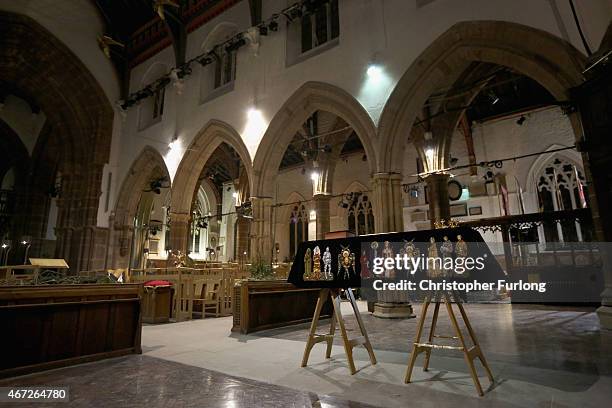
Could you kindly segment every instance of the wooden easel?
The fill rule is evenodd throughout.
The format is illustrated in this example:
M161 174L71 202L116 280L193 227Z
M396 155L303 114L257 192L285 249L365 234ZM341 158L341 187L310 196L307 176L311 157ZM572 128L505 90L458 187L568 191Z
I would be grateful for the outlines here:
M443 291L438 291L433 294L427 294L424 301L420 319L419 321L412 351L405 377L405 383L410 383L412 372L417 357L421 352L425 352L425 359L423 370L427 372L428 368L432 349L442 349L459 350L463 352L465 361L470 371L471 376L479 395L484 395L474 364L474 360L478 357L486 371L489 380L493 385L494 379L484 356L460 299L455 292ZM444 302L451 321L452 326L455 331L456 336L435 335L435 331L441 302L444 297ZM421 337L427 313L432 297L434 301L434 309L430 331L427 342L421 344ZM468 347L457 321L452 305L452 298L456 303L473 344L473 347ZM458 340L459 346L439 345L433 343L434 338L441 338Z
M310 330L303 357L301 367L307 366L309 356L312 349L315 344L321 342L326 341L327 345L325 357L330 359L335 329L336 321L338 322L351 374L356 374L356 369L353 357L353 348L359 345L363 345L368 352L372 366L377 363L372 347L356 303L352 289L346 289L345 291L355 314L357 322L361 332L361 336L353 339L348 339L347 333L341 311L341 306L340 289L320 289L320 291L312 321ZM329 296L333 303L334 314L331 319L330 330L328 334L317 334L316 332L321 311Z

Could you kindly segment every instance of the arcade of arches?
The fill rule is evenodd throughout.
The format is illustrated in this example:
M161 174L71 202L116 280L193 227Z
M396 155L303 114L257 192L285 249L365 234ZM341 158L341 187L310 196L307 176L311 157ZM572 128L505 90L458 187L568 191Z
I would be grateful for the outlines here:
M110 103L91 74L66 47L31 19L2 12L2 60L0 82L4 104L0 119L3 148L1 231L5 241L15 243L10 262L17 262L24 254L18 243L25 238L30 256L66 258L73 271L103 268L123 268L161 264L174 249L190 255L193 260L242 261L257 259L279 262L290 262L300 241L324 238L329 231L347 230L356 235L427 228L437 221L464 216L467 220L549 210L576 209L589 204L594 230L586 235L574 232L570 236L607 238L607 216L598 210L605 197L598 196L586 150L569 149L512 162L499 169L491 165L499 159L583 144L583 129L574 91L582 84L586 58L569 44L533 28L502 22L460 22L436 39L406 70L391 93L377 125L354 97L335 85L307 81L290 96L268 124L253 159L240 134L228 124L215 119L202 128L185 151L174 177L169 176L166 159L154 147L146 146L122 180L114 204L107 196L105 206L113 209L108 228L97 226L103 183L102 170L109 157L113 121ZM546 163L565 163L555 174L570 169L575 172L552 186L546 176ZM450 185L461 190L459 196L448 197ZM500 190L506 191L507 204L499 205ZM538 240L554 239L540 230ZM458 174L443 169L459 166ZM565 189L558 198L555 188Z
M406 66L395 67L385 99L372 109L354 86L304 73L297 83L270 86L245 75L255 92L240 104L222 101L233 93L241 94L241 50L222 48L226 59L221 80L199 83L193 78L218 70L212 62L200 74L185 78L161 64L148 70L138 67L146 58L115 64L117 79L139 71L158 82L169 71L173 77L138 105L124 111L70 47L32 18L0 10L0 239L3 243L0 266L28 264L30 258L65 258L71 275L100 270L143 270L173 266L178 260L193 265L230 264L245 268L258 263L289 269L302 242L326 239L340 233L347 236L435 229L454 220L472 226L489 226L482 235L487 242L505 244L536 243L547 252L568 251L575 242L612 241L611 189L612 69L608 59L612 45L610 29L597 52L587 55L565 39L533 27L504 21L466 21L455 23L414 56ZM601 327L612 329L612 256L603 253L603 284L598 314ZM227 111L251 106L271 107L258 134L253 138ZM163 23L178 61L185 61L186 38L198 28ZM303 60L338 46L336 38L303 56ZM122 82L123 101L138 85ZM182 106L197 98L201 111ZM510 233L507 225L513 222L521 226ZM317 19L312 20L313 33L317 32ZM232 23L230 38L239 27Z

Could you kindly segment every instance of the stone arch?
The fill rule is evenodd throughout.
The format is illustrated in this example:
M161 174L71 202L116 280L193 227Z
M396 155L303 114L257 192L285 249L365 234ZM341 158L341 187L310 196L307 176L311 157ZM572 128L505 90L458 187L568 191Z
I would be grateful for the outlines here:
M310 209L311 205L307 204L308 200L306 200L302 194L296 191L290 193L285 201L286 205L282 206L283 211L280 211L280 218L275 221L278 223L282 223L286 222L289 218L293 209L293 205L288 205L291 203L295 203L300 202L305 203L307 208Z
M581 71L584 66L585 57L569 43L544 31L514 23L498 21L470 21L455 24L431 44L412 64L400 79L386 104L381 117L379 128L379 164L381 171L392 172L400 172L402 168L403 147L419 111L431 93L450 76L455 75L467 68L470 63L477 61L507 66L537 81L559 101L569 101L569 89L582 83ZM573 125L576 129L578 124L574 118Z
M188 148L179 165L174 179L172 201L172 213L177 214L190 214L193 197L201 172L211 156L220 144L225 142L237 152L246 170L250 192L252 180L252 164L248 150L241 137L230 125L218 120L212 120L198 133Z
M260 197L273 197L274 181L283 156L295 133L305 120L317 110L328 111L340 117L355 130L363 145L367 155L370 174L376 173L377 165L377 155L374 147L375 143L376 132L374 124L365 110L353 96L338 87L329 84L318 82L307 82L298 89L284 104L271 121L258 147L254 161L254 168L253 195Z
M160 153L151 146L146 146L133 163L124 179L115 205L114 220L115 225L126 226L131 225L131 219L135 216L142 191L150 180L155 177L164 177L170 182L170 176L164 160Z
M59 169L62 175L62 196L58 203L58 221L56 231L57 238L55 256L65 258L73 271L103 267L104 263L104 252L96 249L107 241L107 230L97 227L97 220L104 164L109 160L114 112L111 104L99 83L80 60L69 48L33 19L22 15L0 11L0 83L6 84L21 94L28 95L44 113L47 119L50 136L58 147ZM43 239L34 235L32 256L36 256L36 238ZM31 228L37 231L42 230L39 225ZM29 197L30 202L37 201Z
M112 219L112 226L109 253L111 267L126 267L133 239L133 220L136 215L143 191L152 178L165 178L170 181L169 173L162 157L159 152L150 146L146 146L133 163L123 181L118 195Z
M369 191L369 188L367 187L362 183L360 181L354 180L346 187L343 193L345 194L347 193L354 192L358 191L365 192Z

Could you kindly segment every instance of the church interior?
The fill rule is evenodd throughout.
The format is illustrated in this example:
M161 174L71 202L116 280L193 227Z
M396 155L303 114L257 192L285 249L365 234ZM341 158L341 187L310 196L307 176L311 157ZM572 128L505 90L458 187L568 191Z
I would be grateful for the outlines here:
M612 114L612 0L58 0L0 1L0 347L0 402L82 406L329 407L481 406L492 407L602 407L612 399L612 217ZM469 252L484 255L514 287L461 293L454 289L381 292L376 285L400 280L400 269L385 265L380 276L373 268L376 257L415 256L465 259ZM442 280L428 265L420 279ZM452 282L477 281L475 273Z

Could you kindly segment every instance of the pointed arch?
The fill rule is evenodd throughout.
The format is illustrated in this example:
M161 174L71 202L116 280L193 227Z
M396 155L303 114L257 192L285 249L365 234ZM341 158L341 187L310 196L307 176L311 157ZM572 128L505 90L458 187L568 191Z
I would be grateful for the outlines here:
M431 93L442 84L446 83L449 77L461 73L472 62L487 62L509 67L537 81L551 93L558 101L569 101L569 89L582 83L582 71L586 58L569 43L544 31L514 23L499 21L470 21L455 24L431 44L412 64L400 79L385 106L379 124L379 165L384 172L399 172L402 168L402 151L399 147L404 145L418 113ZM572 123L577 128L577 118Z
M274 182L283 156L297 130L315 111L320 110L332 113L341 118L354 129L366 151L370 173L375 173L377 166L377 156L374 148L376 133L374 124L362 105L349 93L335 86L319 82L307 82L300 87L284 104L271 121L258 147L254 161L254 169L253 196L268 197L273 196Z
M133 163L123 181L116 203L115 210L114 223L116 227L121 227L130 226L137 211L139 201L143 190L151 179L164 177L170 182L170 176L164 160L160 153L151 146L145 146L140 154Z
M247 148L239 134L229 125L219 120L211 120L196 136L188 148L180 163L173 183L172 206L172 212L176 214L190 214L194 194L201 172L215 150L223 143L230 145L238 154L243 164L247 174L249 190L253 179L252 174L252 162Z
M365 192L369 190L369 188L367 187L362 183L360 181L354 180L345 188L344 193L344 194L352 192Z
M307 201L301 193L294 191L289 194L287 198L284 202L288 204L291 203L301 202L306 203ZM277 219L277 222L283 223L287 221L289 218L293 209L293 205L286 205L283 207L283 211L280 212L281 214L280 220ZM309 208L308 204L306 208Z

